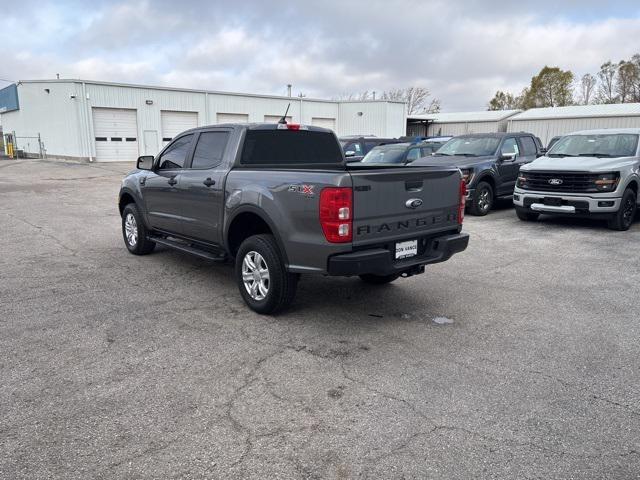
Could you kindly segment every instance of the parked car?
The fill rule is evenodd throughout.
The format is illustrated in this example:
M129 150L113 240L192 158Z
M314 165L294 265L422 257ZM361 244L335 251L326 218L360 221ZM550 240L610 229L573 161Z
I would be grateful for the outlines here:
M424 151L432 154L434 153L453 137L451 136L445 136L441 137L431 137L421 142L421 145L424 149Z
M631 129L608 129L579 131L562 137L546 155L521 168L513 198L518 217L525 221L536 221L540 214L583 216L607 219L610 229L629 230L636 214L639 188L640 148L639 143L640 129Z
M148 254L159 244L212 260L234 259L236 283L246 304L258 313L271 313L286 307L293 299L300 274L307 273L340 276L359 276L366 283L382 284L423 272L427 264L442 262L466 248L469 236L461 232L465 190L458 169L447 166L399 168L362 164L346 165L338 140L332 130L292 124L226 124L188 130L174 138L156 157L144 156L138 159L136 170L125 177L119 195L123 237L128 251L137 255Z
M546 148L547 151L551 149L553 146L562 136L555 136L550 139Z
M371 149L379 145L397 143L401 142L401 140L394 138L383 138L372 136L348 136L346 137L341 137L340 142L347 162L360 162Z
M467 185L467 206L471 214L482 216L487 214L493 206L497 198L511 197L520 167L535 160L542 150L541 142L532 134L521 132L517 133L499 133L471 134L454 137L441 147L433 157L416 160L413 165L433 164L454 166L460 168Z
M365 155L361 162L367 164L400 164L404 165L409 164L422 157L431 155L432 151L432 147L423 143L412 143L404 142L402 143L385 144L375 147Z

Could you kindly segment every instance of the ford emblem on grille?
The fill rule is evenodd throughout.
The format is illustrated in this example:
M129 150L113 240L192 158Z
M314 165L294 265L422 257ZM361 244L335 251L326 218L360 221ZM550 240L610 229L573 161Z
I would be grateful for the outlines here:
M423 204L422 200L418 198L414 198L416 199L411 199L407 200L405 204L407 208L415 209L419 207Z
M551 178L553 179L549 179L548 182L551 185L559 185L563 184L563 180L558 178Z

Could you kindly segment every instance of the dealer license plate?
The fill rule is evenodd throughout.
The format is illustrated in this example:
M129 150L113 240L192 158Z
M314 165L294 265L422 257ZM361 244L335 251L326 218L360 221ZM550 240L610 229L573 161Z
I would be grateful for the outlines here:
M411 257L417 255L418 247L418 240L411 240L410 241L400 242L396 243L395 259L401 259Z

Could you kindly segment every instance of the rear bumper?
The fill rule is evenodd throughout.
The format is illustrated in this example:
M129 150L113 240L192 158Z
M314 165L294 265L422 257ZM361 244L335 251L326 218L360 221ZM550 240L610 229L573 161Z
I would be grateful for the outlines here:
M446 261L453 255L466 249L469 241L469 235L465 233L458 233L431 238L423 253L406 259L394 260L394 252L386 248L374 248L343 254L339 254L329 258L327 271L329 275L338 276L349 276L365 274L386 275L405 272L424 265Z

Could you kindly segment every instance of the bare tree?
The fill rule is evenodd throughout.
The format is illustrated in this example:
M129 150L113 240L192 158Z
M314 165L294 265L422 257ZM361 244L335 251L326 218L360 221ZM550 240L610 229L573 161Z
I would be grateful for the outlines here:
M600 80L600 84L598 92L598 100L602 103L616 103L617 99L615 93L615 79L617 74L618 66L610 61L605 62L607 63L602 64L598 73L598 76Z
M589 73L585 73L581 78L579 86L580 90L580 96L579 103L583 105L589 105L593 100L595 89L597 84L597 80L595 76Z
M403 101L407 103L407 110L408 114L435 113L440 111L440 102L438 99L432 98L429 89L422 87L408 87L404 88L392 89L388 91L384 91L381 96L382 100Z
M632 102L640 102L640 73L636 78L634 83L633 88ZM631 61L636 67L637 71L640 72L640 53L632 56Z

